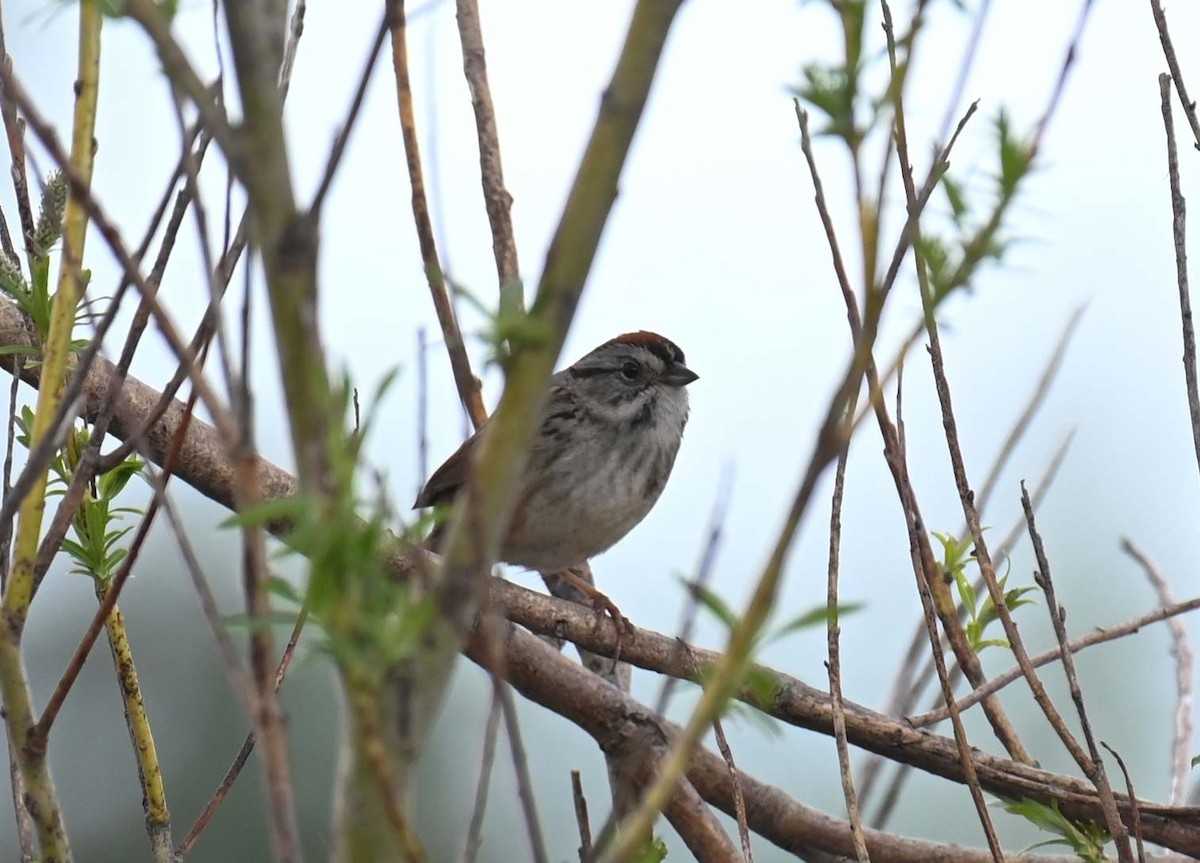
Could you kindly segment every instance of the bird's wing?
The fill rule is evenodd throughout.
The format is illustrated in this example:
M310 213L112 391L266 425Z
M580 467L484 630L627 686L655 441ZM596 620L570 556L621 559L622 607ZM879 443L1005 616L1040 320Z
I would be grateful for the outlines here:
M419 494L414 504L414 509L420 509L451 502L465 483L471 470L480 435L477 431L461 445L431 476Z

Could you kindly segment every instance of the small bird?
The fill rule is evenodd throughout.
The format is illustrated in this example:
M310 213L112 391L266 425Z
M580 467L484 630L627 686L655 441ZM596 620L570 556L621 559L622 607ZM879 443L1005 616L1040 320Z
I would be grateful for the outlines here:
M511 522L500 548L499 561L564 577L617 619L623 619L608 598L568 570L611 547L642 521L657 501L671 473L689 414L686 386L699 378L686 366L683 351L672 341L652 332L640 331L617 336L553 376L540 424L521 482ZM450 504L466 484L483 429L469 438L431 476L415 501L414 509Z

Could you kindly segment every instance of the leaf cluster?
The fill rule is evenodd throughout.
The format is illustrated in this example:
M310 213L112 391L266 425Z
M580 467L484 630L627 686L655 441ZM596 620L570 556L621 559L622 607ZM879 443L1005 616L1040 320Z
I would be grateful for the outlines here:
M1011 801L1004 803L1005 810L1023 818L1044 831L1055 834L1058 838L1047 840L1031 846L1027 851L1049 846L1067 846L1085 863L1107 863L1108 858L1103 849L1112 838L1104 827L1093 822L1072 820L1062 813L1057 800L1053 800L1048 804L1027 798L1020 801Z
M285 579L273 576L268 585L274 596L297 609L306 604L311 618L323 634L315 648L328 654L355 679L379 685L398 662L412 655L420 637L435 618L436 606L431 597L421 595L415 579L398 581L387 572L384 550L399 543L390 528L396 518L380 480L372 496L365 499L355 491L365 439L374 426L381 397L394 378L394 372L386 376L372 399L361 429L347 432L341 423L333 424L340 440L328 450L336 454L333 467L335 495L331 498L302 493L289 498L263 502L227 520L226 527L260 528L283 520L293 525L281 554L304 556L310 565L307 587L303 592ZM335 394L337 414L343 418L349 410L353 388L345 376ZM266 621L294 623L295 613ZM405 531L405 536L414 536L423 524Z
M91 480L71 521L72 537L63 538L59 551L68 554L75 564L71 572L90 576L101 584L107 583L128 555L128 549L120 545L121 540L133 529L132 525L117 526L129 515L141 516L144 512L139 507L117 506L116 501L131 479L142 471L145 463L135 455L131 455L112 469ZM71 429L64 446L51 461L48 496L65 496L78 471L83 455L91 440L91 430L81 425ZM30 407L24 407L16 420L18 442L29 448L34 415Z
M944 556L938 565L944 579L953 581L963 608L967 614L966 634L972 650L977 653L988 647L995 646L1010 648L1010 643L1005 638L986 638L985 633L989 626L1000 618L988 592L980 603L971 580L966 573L967 565L977 560L973 551L973 541L969 536L960 540L950 535L934 531L932 534L942 546ZM1037 590L1037 586L1025 586L1008 589L1006 585L1009 572L997 581L1003 594L1006 607L1010 613L1022 606L1034 603L1025 595Z

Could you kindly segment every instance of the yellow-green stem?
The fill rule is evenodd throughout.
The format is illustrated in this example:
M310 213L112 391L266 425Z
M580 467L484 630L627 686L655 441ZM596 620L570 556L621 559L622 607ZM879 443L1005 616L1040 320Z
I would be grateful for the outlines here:
M164 785L153 736L140 688L140 684L124 619L119 607L114 605L104 622L121 693L127 723L137 762L139 778L142 788L147 830L156 848L156 860L160 860L158 845L170 852L174 847L170 839L170 815L166 800ZM105 583L97 581L96 586L97 599L103 600L106 589Z
M21 649L21 637L34 590L34 570L45 503L46 475L42 474L22 502L13 547L13 565L2 603L3 626L0 630L0 691L6 710L9 735L26 789L26 804L36 826L43 863L64 863L72 858L57 797L48 768L43 741L29 741L34 721L32 699ZM81 294L81 267L87 223L86 213L74 191L70 192L64 219L63 251L58 290L41 361L42 370L30 447L36 447L52 430L48 427L62 398L76 308ZM94 160L94 133L99 81L100 37L102 21L98 0L81 0L79 49L71 159L74 169L90 184Z
M87 214L73 189L68 198L64 217L63 248L59 280L48 334L43 348L41 377L30 443L30 449L37 447L51 430L49 426L56 412L64 390L76 309L82 292L81 268L87 225ZM101 17L97 0L82 0L80 7L79 73L77 83L71 162L78 174L90 184L94 161L94 131L98 96ZM8 587L3 600L4 610L22 624L33 595L34 571L40 530L44 512L47 475L43 472L21 505L14 545L14 558Z

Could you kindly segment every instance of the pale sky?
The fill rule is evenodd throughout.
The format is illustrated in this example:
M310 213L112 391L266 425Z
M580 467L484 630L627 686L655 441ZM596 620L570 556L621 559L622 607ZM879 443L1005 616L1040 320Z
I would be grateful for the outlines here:
M600 585L636 624L671 633L685 594L677 578L695 568L724 470L730 471L728 516L712 587L737 607L747 597L798 483L832 388L849 356L848 328L800 147L789 91L805 62L837 51L836 31L823 3L695 1L680 12L561 366L619 332L652 328L679 343L701 379L691 387L692 417L673 476L657 508L628 538L594 563ZM1073 634L1114 623L1153 607L1154 595L1117 543L1127 535L1154 557L1183 599L1199 585L1192 546L1200 516L1200 485L1187 418L1158 74L1166 69L1147 3L1097 2L1036 172L1015 207L1012 253L941 310L947 364L970 476L977 487L1074 308L1089 304L1057 385L1005 474L985 522L1003 536L1019 513L1019 480L1035 481L1067 431L1076 429L1074 446L1038 519ZM369 453L405 509L418 484L415 351L417 327L438 335L413 231L390 61L385 49L323 218L321 268L324 338L333 363L347 366L364 394L393 366L402 368ZM489 69L520 256L530 294L623 34L632 3L482 2ZM879 708L919 611L900 510L872 423L852 448L844 516L842 590L868 608L842 621L846 696ZM494 304L496 284L452 3L439 3L411 24L410 45L427 174L446 268L479 298ZM135 25L114 21L105 30L95 188L135 246L179 151L169 99L146 42ZM1009 0L994 5L964 97L981 105L951 163L985 201L992 169L991 122L1002 105L1027 132L1048 100L1081 4ZM1161 800L1168 794L1173 675L1164 628L1080 658L1085 696L1091 689L1101 737L1123 752L1139 793ZM301 201L310 199L378 22L379 5L310 1L287 110L293 173ZM16 71L65 137L70 128L75 8L39 0L9 0L3 17ZM962 523L923 347L906 367L905 406L911 472L929 529L958 532ZM777 738L740 724L732 736L740 766L837 815L843 813L831 741L792 729ZM971 18L936 2L909 92L909 136L922 175L960 62ZM584 771L594 808L604 811L604 767L590 740L532 707L523 713L534 769L546 771L542 821L572 824L561 746ZM809 511L783 587L781 619L824 602L828 484ZM257 373L262 452L285 465L290 460L260 290ZM980 835L962 790L932 780L919 784L962 822L921 822L917 800L902 804L899 826L912 833L978 844ZM456 446L462 427L444 350L431 351L431 468ZM168 306L189 329L207 300L190 227L163 284ZM460 673L447 712L468 737L458 769L470 785L485 701L474 668ZM845 249L853 246L852 200L842 148L822 139L815 150ZM817 686L824 683L824 630L792 636L763 658ZM1187 82L1200 93L1200 5L1177 1L1166 8ZM209 3L185 2L176 25L199 66L214 73ZM158 577L181 583L147 602L173 618L196 614L164 538L164 571L131 584L153 598ZM910 270L899 281L882 341L885 357L920 309ZM1018 695L1012 706L1045 766L1069 771L1067 757ZM159 386L174 367L156 339L148 338L134 370ZM1184 192L1199 200L1197 157L1175 104ZM95 235L87 251L98 293L111 292L118 271ZM1051 644L1043 603L1017 615L1036 650ZM1026 542L1013 557L1011 583L1031 583L1032 557ZM209 220L219 222L222 173L209 169ZM84 585L61 580L67 607L86 608ZM573 855L572 833L552 832L552 857ZM492 822L502 824L517 811L498 789ZM720 647L721 630L706 619L696 640ZM659 681L639 671L633 691L650 698ZM220 516L197 508L200 540L213 522ZM487 375L489 405L499 393L495 372ZM10 189L0 199L14 225ZM992 650L992 671L1009 664Z

